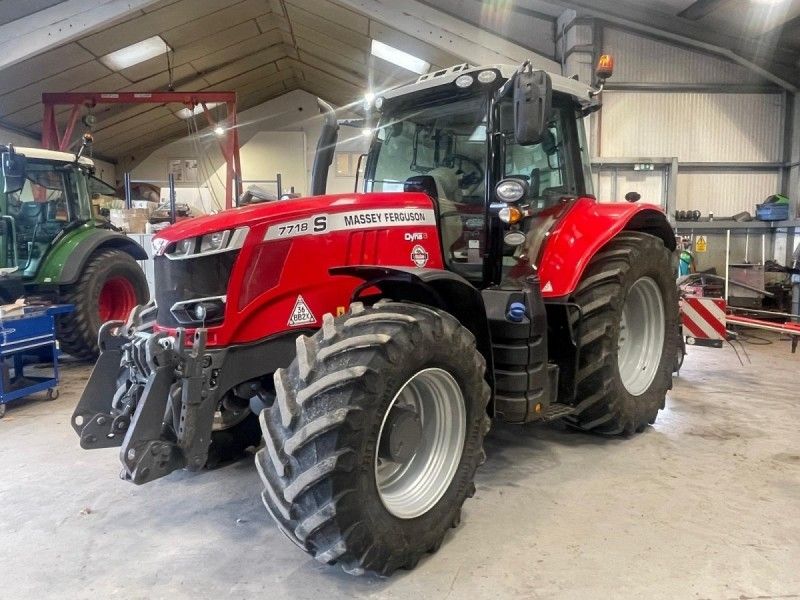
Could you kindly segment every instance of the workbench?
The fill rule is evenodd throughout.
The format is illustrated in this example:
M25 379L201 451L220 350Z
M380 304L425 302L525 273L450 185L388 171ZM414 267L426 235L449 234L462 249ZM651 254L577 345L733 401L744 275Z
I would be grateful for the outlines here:
M0 419L5 414L6 404L38 392L47 391L47 399L55 399L58 394L59 373L58 366L59 349L56 340L55 320L57 315L71 312L75 307L70 304L63 305L27 306L19 311L0 317ZM46 376L28 373L30 367L34 364L41 367L42 363L50 366L51 372Z

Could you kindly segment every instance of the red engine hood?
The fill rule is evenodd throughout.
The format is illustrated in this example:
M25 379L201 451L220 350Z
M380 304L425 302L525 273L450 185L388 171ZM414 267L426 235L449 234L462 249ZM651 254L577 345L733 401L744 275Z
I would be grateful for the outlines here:
M369 193L328 195L287 200L278 200L227 210L217 214L188 219L175 224L159 232L155 237L172 242L213 232L245 226L252 226L259 223L289 220L313 214L325 212L342 212L355 209L377 209L388 207L430 208L432 203L429 197L422 193L386 192L384 193Z

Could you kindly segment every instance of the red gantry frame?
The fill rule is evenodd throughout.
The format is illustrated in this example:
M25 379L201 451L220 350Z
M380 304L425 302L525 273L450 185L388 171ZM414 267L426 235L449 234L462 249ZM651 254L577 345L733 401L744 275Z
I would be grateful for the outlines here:
M73 133L82 108L91 109L100 104L162 104L181 103L191 110L198 106L202 107L209 125L213 129L217 124L208 108L208 104L226 104L227 116L223 122L224 132L219 138L220 148L227 164L225 188L226 192L226 208L234 207L234 200L241 192L241 170L235 92L65 92L63 93L42 93L44 112L42 135L42 146L47 149L65 151L71 146ZM59 132L56 117L56 106L71 105L72 107L63 135Z

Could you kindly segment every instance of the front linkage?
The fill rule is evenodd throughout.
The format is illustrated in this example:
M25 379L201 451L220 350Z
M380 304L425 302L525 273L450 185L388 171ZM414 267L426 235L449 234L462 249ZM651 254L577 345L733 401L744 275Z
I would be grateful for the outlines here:
M72 425L80 437L81 446L85 449L121 446L122 478L141 484L157 479L177 469L199 470L206 464L214 416L219 401L218 390L219 363L224 357L224 353L206 353L206 329L197 329L191 346L187 347L185 330L179 329L174 337L161 333L138 333L142 314L137 310L127 324L117 321L105 323L99 333L100 355L82 396L73 414Z

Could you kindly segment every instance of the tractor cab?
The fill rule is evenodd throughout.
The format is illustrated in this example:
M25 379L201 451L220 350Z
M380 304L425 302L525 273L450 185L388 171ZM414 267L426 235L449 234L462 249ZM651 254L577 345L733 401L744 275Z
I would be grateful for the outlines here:
M0 237L0 268L4 274L18 273L25 278L35 277L43 260L54 243L68 231L91 220L89 181L93 167L91 159L77 158L73 154L30 148L15 149L10 147L3 153L2 188L0 195Z
M444 255L448 268L480 287L496 283L513 271L526 247L525 260L530 255L535 223L553 222L552 214L564 211L575 198L592 194L587 143L581 118L598 106L592 88L575 80L531 70L529 63L522 67L498 66L475 68L463 65L420 77L415 83L390 90L375 99L372 108L380 114L367 159L364 192L424 191L436 200Z

